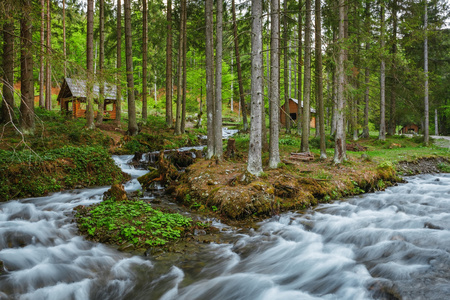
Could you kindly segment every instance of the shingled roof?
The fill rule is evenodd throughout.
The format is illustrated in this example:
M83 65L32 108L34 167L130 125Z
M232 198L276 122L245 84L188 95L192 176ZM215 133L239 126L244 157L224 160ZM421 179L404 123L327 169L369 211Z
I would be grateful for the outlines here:
M68 98L72 97L77 98L86 98L87 87L86 86L86 80L77 79L65 78L60 91L58 95L58 102L62 98ZM116 100L116 86L105 83L104 95L105 100ZM99 96L99 85L94 83L93 90L93 98L98 100Z

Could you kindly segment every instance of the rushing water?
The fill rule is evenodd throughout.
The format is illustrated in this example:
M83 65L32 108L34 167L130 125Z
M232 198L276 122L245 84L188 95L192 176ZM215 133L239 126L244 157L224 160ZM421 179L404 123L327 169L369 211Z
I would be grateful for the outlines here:
M87 241L77 234L76 227L72 220L73 208L79 205L89 205L99 202L106 187L57 193L45 197L6 202L0 205L0 257L5 269L0 277L0 299L389 299L393 295L406 299L447 299L450 292L450 175L425 175L407 178L409 182L380 192L320 206L304 214L287 213L264 221L258 230L236 231L222 224L224 244L204 244L184 254L162 254L145 257L122 253L108 246ZM132 169L125 163L131 156L123 156L114 158L122 168L136 177L146 172ZM128 191L139 189L139 182L133 180L125 186Z

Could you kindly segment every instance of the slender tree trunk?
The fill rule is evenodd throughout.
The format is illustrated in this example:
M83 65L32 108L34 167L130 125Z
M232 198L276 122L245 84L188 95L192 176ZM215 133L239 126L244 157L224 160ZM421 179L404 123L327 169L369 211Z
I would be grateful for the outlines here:
M223 154L222 133L222 64L223 42L223 0L217 0L216 27L216 74L215 97L214 127L214 134L215 140L214 151L217 158L221 159Z
M427 0L425 0L424 26L425 35L424 44L424 69L425 81L424 85L425 89L424 102L424 111L425 117L424 123L425 121L424 128L424 143L427 147L429 144L429 101L428 72L428 31L427 33L428 23Z
M182 104L183 77L183 51L184 41L183 37L184 25L184 12L185 8L186 0L181 0L181 16L180 23L179 46L178 56L177 77L177 92L176 111L176 115L175 134L180 136L181 132Z
M270 67L270 97L269 95L270 103L270 131L269 154L269 168L277 168L280 162L279 147L279 105L278 107L279 99L279 71L280 73L279 64L279 29L280 25L279 14L279 0L271 0L271 36Z
M94 14L94 0L88 0L87 5L87 48L86 56L87 68L87 77L86 86L87 90L86 97L87 106L86 111L86 120L87 122L86 127L89 129L95 129L94 121L93 98L93 81L94 77L93 66L93 36Z
M363 138L368 138L369 136L369 92L370 84L369 86L370 80L370 71L369 67L365 67L365 89L364 100L365 104L364 113L364 123L362 135ZM370 5L371 1L366 1L365 12L365 24L366 30L370 32ZM367 36L365 43L365 50L366 54L369 52L370 46L369 38ZM368 65L368 62L365 63Z
M116 99L116 117L115 121L116 125L120 127L121 121L121 103L122 99L121 88L121 73L122 61L121 54L122 56L121 47L122 40L121 37L121 31L122 33L121 26L121 0L117 0L117 11L116 15L117 19L117 29L116 27L117 35L117 40L116 59L117 75L117 79L116 92L117 90Z
M47 51L46 72L46 101L45 105L47 110L51 110L52 108L51 97L51 65L50 61L51 51L51 1L47 0L47 40L46 38L47 46Z
M132 43L131 20L131 13L130 0L124 0L125 16L125 46L126 64L128 101L128 134L132 136L136 135L138 133L138 129L136 117L135 97L134 90L133 68L132 59Z
M344 26L345 18L345 0L339 0L339 48L338 59L336 67L337 77L337 95L336 118L335 148L334 155L334 163L339 164L346 160L346 140L345 131L344 116L345 102L344 98L345 84L345 75L344 71L345 55L345 50L344 46L345 40L345 30Z
M206 47L205 51L206 61L206 94L207 116L207 154L206 158L211 159L214 155L215 144L214 131L214 61L213 38L213 0L206 0L205 9L206 31L206 41L205 45Z
M66 0L63 0L63 4L62 2L63 8L63 21L62 19L63 25L63 48L64 66L64 78L66 78L67 74L67 61L66 42L66 24L65 19L66 13L65 8L66 4Z
M323 93L322 70L322 61L321 24L321 5L320 0L315 0L315 53L316 59L315 66L316 70L315 74L316 78L317 93L316 97L318 110L319 124L320 148L320 159L326 159L327 157L326 153L325 134L324 107L323 98Z
M147 58L148 54L147 55L148 49L148 17L147 0L143 0L143 31L142 62L142 117L145 122L147 119L147 68L148 62Z
M167 31L166 54L166 125L169 127L173 127L172 100L172 0L167 0Z
M21 58L21 91L20 114L21 112L20 124L22 129L25 134L33 134L35 127L34 102L33 68L32 45L32 24L31 19L32 5L31 0L22 0L22 13L20 21Z
M12 122L14 119L14 110L15 106L14 101L14 55L13 57L14 49L14 20L12 17L7 19L3 25L3 69L4 73L3 88L3 93L2 112L1 110L3 124L4 123ZM8 11L12 11L12 9L8 8Z
M303 1L300 0L299 5L298 28L298 82L298 86L297 90L298 94L297 99L298 97L297 119L297 130L298 134L301 134L301 129L302 125L301 118L303 112L302 110L302 106L301 104L303 100L302 97L302 87L303 83L302 78L302 68L303 64L302 57L302 38L303 24L302 22L303 18L302 10L303 12L302 6Z
M439 135L438 124L438 111L439 110L435 109L435 135L437 136Z
M105 6L104 0L99 0L100 11L99 14L99 29L100 33L99 52L99 70L97 76L98 76L99 92L98 107L97 120L97 124L102 124L103 120L104 106L104 97L105 99L104 90L105 85L104 80L104 76L103 72L104 70L105 48L104 43L105 45L104 30L105 22L104 17L105 19L104 9L105 11L104 4Z
M265 107L264 90L265 92L264 81L264 61L263 56L265 55L262 55L262 59L261 63L262 67L263 79L262 93L263 93L262 97L261 112L261 142L262 150L263 152L267 152L269 150L269 146L267 138L267 131L266 120ZM264 48L263 39L260 40L262 41L261 47L262 51Z
M236 62L238 76L238 80L240 100L240 104L242 113L243 121L243 131L247 131L248 127L247 114L247 109L245 103L243 84L242 74L241 67L239 52L239 48L237 32L236 14L235 9L235 2L236 1L232 0L232 11L233 25L234 43Z
M252 103L251 112L251 122L249 148L247 169L249 173L257 176L263 172L261 152L262 148L261 141L261 110L263 95L263 70L262 63L263 59L262 54L262 0L252 0L252 38L251 42L252 62L251 98Z
M40 57L40 61L39 82L39 105L41 108L45 108L44 86L45 81L44 78L44 68L45 62L44 64L45 57L44 52L45 54L45 0L41 0L41 19L40 40L41 45Z
M288 51L287 42L288 38L287 9L287 0L284 0L283 5L284 5L283 26L283 42L284 56L283 54L284 62L283 60L284 66L284 99L285 103L284 107L285 115L285 120L286 132L289 133L291 125L290 118L289 95L289 83L288 72L289 74L288 65Z
M385 25L384 7L384 3L381 3L381 17L380 23L381 21L380 32L380 47L382 52L381 55L380 78L380 123L379 140L386 140L385 107L385 65L384 48L385 44L384 37Z
M187 82L187 60L186 58L187 50L187 5L185 2L184 12L183 39L183 54L182 52L183 57L182 62L183 60L183 75L182 96L182 106L181 127L181 132L185 134L186 120L186 104Z
M304 79L304 91L303 108L302 125L302 129L301 152L309 152L310 116L310 110L311 88L311 0L306 0L305 3L306 14L305 25L305 56Z

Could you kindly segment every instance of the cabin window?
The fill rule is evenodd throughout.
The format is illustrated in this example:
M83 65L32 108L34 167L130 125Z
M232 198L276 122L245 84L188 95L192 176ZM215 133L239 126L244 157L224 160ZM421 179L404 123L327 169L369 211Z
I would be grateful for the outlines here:
M107 104L105 107L105 111L112 111L113 109L113 104L111 103Z
M296 120L297 118L297 113L290 113L290 116L292 120Z

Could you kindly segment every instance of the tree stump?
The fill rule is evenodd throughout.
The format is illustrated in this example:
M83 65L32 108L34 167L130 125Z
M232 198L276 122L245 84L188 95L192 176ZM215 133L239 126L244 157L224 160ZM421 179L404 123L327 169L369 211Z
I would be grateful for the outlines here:
M231 139L230 137L227 142L227 147L226 156L229 158L234 158L235 154L237 151L235 143L235 139Z

